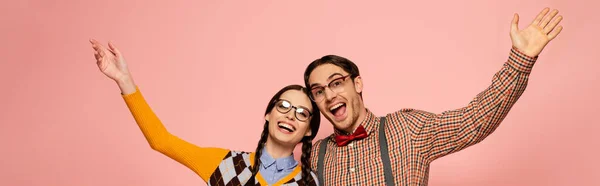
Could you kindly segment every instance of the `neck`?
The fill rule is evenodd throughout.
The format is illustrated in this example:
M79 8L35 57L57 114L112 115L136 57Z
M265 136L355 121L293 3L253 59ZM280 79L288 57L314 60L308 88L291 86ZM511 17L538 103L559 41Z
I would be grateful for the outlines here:
M354 133L359 126L363 123L366 118L367 112L366 108L363 105L360 109L358 116L355 121L353 125L349 129L352 131L344 131L350 134Z
M265 145L265 148L266 150L269 154L271 156L275 159L291 156L293 151L295 147L296 146L291 146L278 143L273 140L272 141L270 136L269 136Z

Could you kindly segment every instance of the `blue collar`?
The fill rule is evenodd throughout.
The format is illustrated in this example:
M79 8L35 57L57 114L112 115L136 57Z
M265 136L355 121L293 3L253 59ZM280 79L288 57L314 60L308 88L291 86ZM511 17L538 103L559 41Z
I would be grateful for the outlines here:
M275 167L278 171L294 169L298 164L298 162L294 159L293 154L289 156L277 159L274 159L266 150L266 148L263 148L261 157L260 158L262 166L266 169L274 165L275 165Z

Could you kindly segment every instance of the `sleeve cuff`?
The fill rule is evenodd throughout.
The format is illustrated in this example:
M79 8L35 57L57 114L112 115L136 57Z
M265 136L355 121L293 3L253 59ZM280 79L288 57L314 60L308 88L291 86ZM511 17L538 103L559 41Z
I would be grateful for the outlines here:
M533 57L525 54L513 46L510 51L510 54L508 60L508 65L520 72L526 73L530 73L538 57L538 56Z
M126 100L135 100L137 98L141 98L141 93L139 89L140 88L136 86L136 88L135 92L128 94L121 94L122 97Z

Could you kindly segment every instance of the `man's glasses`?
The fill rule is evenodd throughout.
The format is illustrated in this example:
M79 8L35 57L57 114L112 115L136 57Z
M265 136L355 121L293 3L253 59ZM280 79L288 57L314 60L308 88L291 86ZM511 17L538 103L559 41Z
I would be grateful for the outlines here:
M336 93L340 93L344 91L344 88L343 83L345 82L346 78L350 76L351 75L347 75L332 80L326 87L324 86L314 86L311 88L311 92L310 96L311 100L315 101L316 102L322 102L325 97L325 88L329 88L332 91Z

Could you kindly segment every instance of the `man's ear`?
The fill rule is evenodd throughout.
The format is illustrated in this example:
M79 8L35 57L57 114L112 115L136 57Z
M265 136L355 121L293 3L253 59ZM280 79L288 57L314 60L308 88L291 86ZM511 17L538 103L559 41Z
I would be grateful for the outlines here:
M358 76L354 78L353 83L354 81L354 86L357 93L362 93L363 89L363 82L361 76Z

